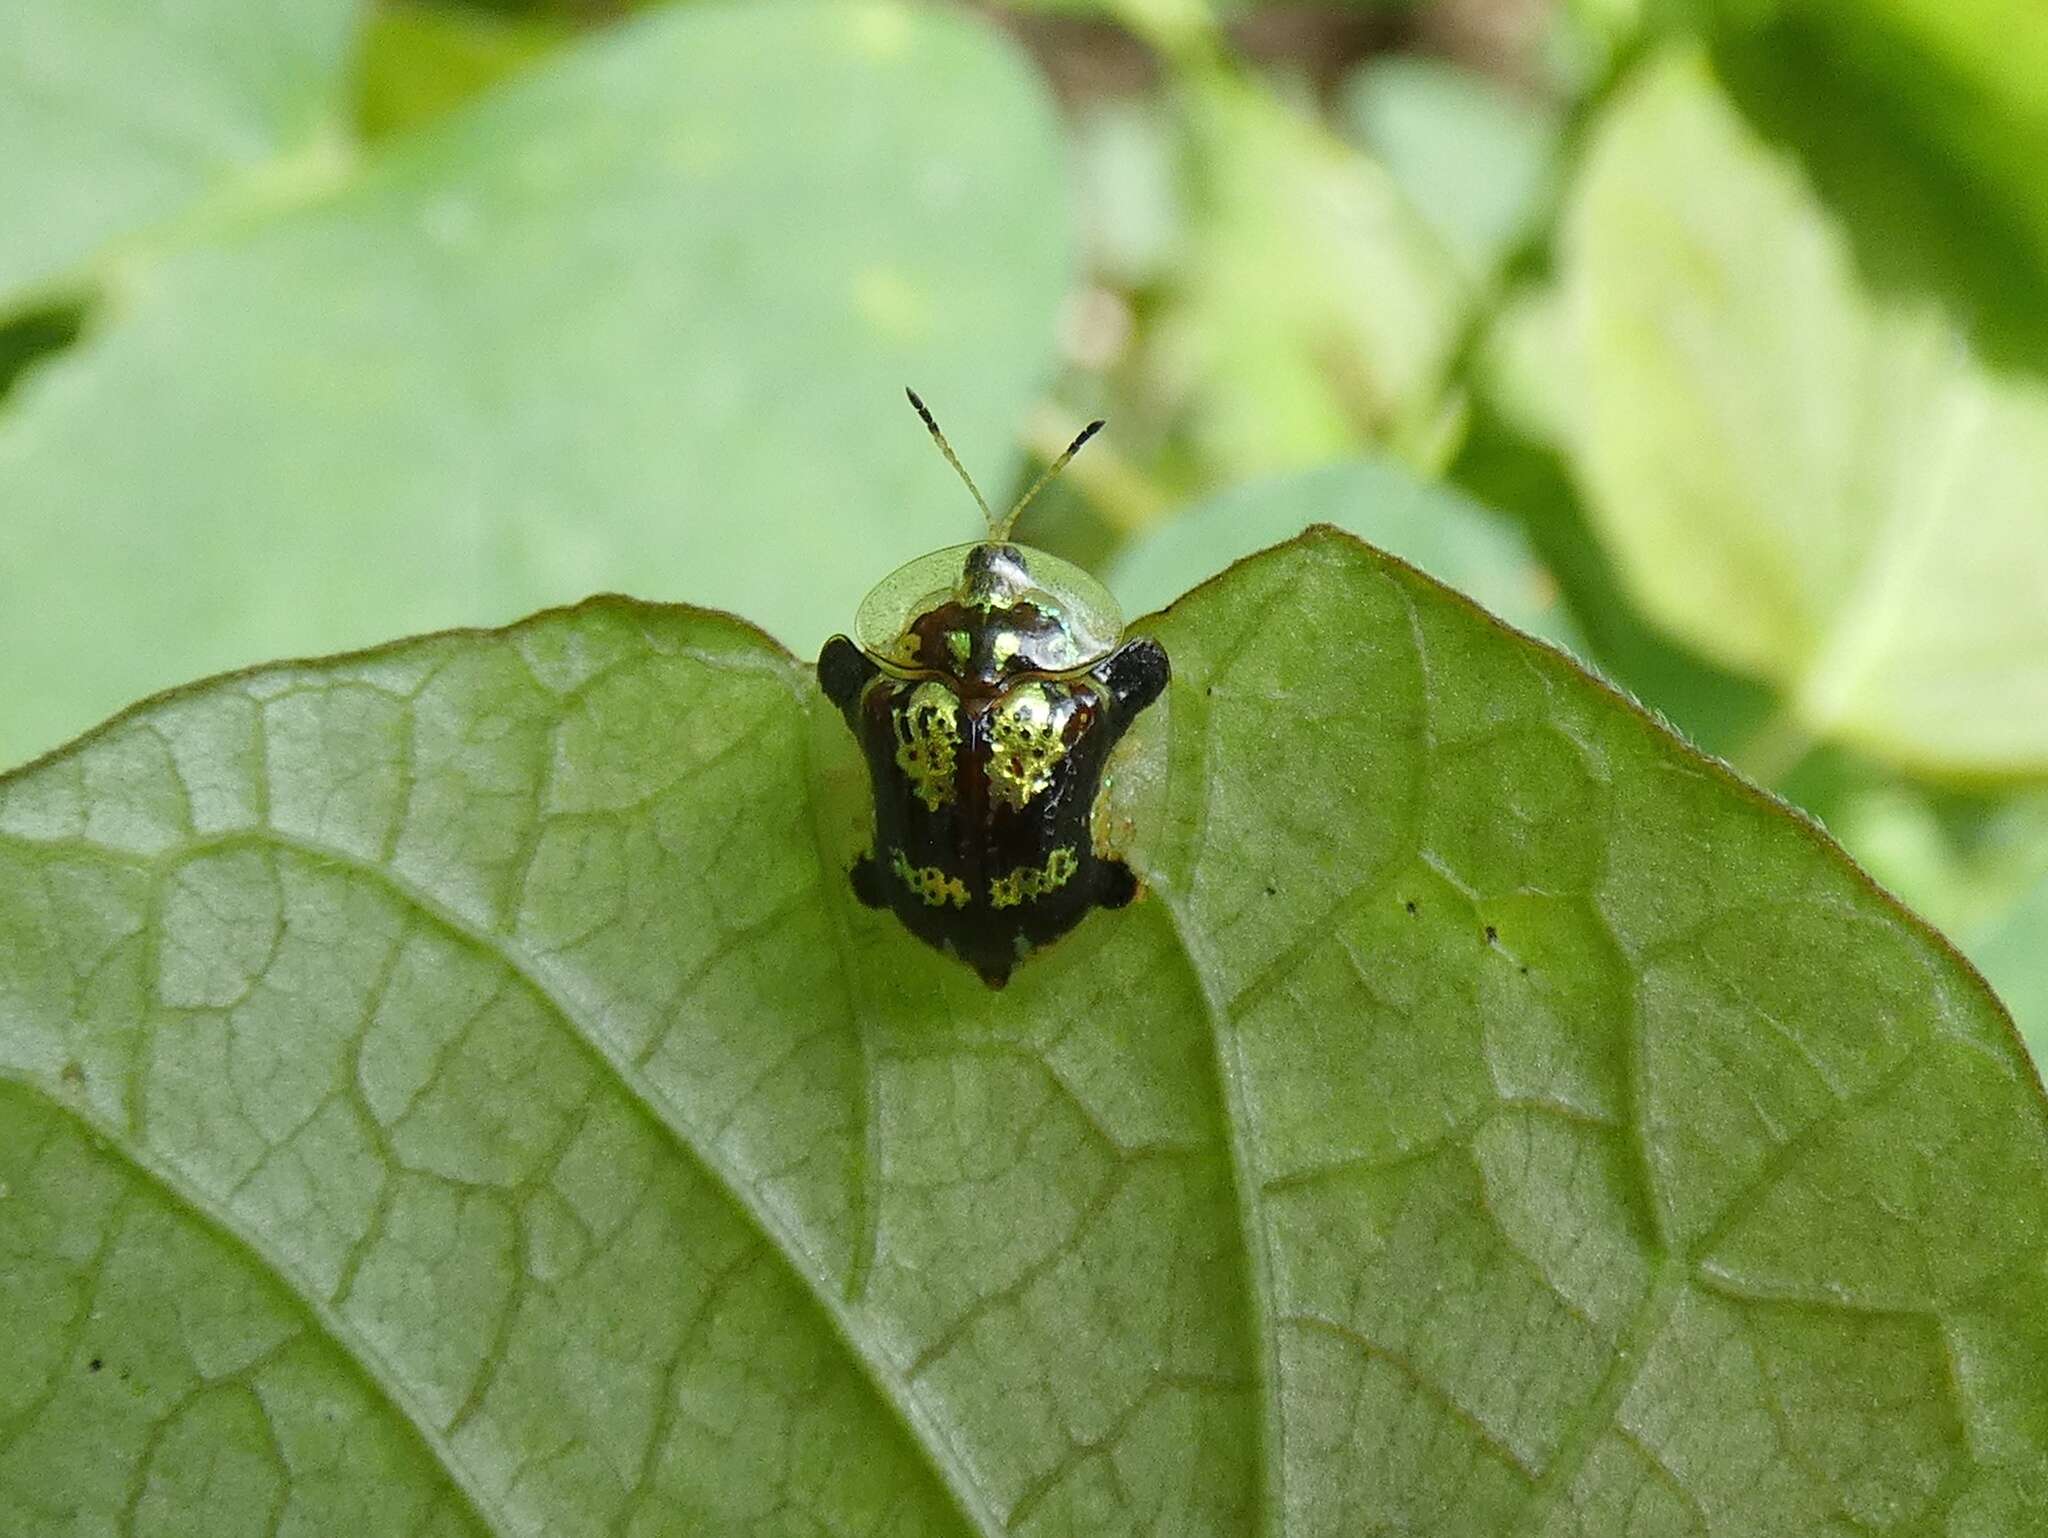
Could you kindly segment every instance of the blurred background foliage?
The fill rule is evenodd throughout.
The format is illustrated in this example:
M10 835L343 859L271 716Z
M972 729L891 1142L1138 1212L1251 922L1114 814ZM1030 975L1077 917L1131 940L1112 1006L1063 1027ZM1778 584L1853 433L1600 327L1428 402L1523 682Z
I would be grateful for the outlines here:
M18 0L0 19L0 450L0 763L36 754L136 695L211 669L452 623L489 623L602 586L735 608L807 652L897 560L972 534L968 508L899 401L915 382L996 496L1098 413L1112 428L1029 515L1025 538L1100 567L1136 611L1315 519L1347 525L1562 645L1813 816L1980 962L2042 1050L2048 1041L2048 21L2037 0L1019 0L1015 5L624 3L619 0L207 0L145 16L110 0Z

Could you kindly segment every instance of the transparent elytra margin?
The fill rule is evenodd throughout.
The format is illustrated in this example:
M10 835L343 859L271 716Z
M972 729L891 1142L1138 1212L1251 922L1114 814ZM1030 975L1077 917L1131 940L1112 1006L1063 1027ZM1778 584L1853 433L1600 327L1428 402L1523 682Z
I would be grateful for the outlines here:
M1032 547L1006 542L1006 548L1017 556L1029 582L1006 594L1006 602L1030 602L1059 621L1071 651L1061 659L1063 668L1083 669L1111 654L1122 641L1123 620L1119 606L1102 583L1075 564ZM898 640L919 617L961 596L967 556L987 543L981 540L933 552L908 562L878 583L858 607L853 638L863 651L879 661L888 661Z

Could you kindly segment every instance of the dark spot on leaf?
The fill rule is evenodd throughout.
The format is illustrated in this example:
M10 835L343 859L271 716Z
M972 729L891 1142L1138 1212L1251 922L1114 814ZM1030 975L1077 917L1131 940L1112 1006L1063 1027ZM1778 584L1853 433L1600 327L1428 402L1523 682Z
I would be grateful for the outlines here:
M98 1357L93 1357L88 1364L89 1371L96 1373L102 1370L104 1364L102 1359Z
M1498 942L1498 931L1494 925L1488 924L1485 928L1484 933L1486 942L1491 945Z
M4 398L27 370L43 359L69 347L79 339L86 322L86 310L83 305L57 304L20 314L0 327L0 398Z
M1412 916L1420 912L1416 901L1410 899L1405 902L1405 911Z
M1265 894L1270 897L1276 895L1277 891L1277 886L1268 882L1264 888Z

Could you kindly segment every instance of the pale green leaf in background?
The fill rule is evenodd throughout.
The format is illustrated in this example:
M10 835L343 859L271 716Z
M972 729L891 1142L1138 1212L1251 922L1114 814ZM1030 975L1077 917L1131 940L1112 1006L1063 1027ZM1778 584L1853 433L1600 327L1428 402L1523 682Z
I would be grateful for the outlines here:
M1346 83L1341 111L1351 134L1379 160L1451 254L1466 277L1477 284L1491 277L1540 209L1552 169L1558 130L1553 111L1469 70L1410 56L1393 55L1364 65Z
M2048 795L2023 793L1991 802L1966 803L1961 815L1947 815L1934 797L1905 783L1876 786L1844 798L1830 813L1829 826L1870 872L1960 943L2012 1012L2038 1064L2048 1052L2048 911Z
M1989 357L2036 372L2048 367L2048 99L2048 20L2036 0L1710 0L1717 16L1716 57L1744 110L1771 135L1797 151L1815 184L1840 218L1868 275L1894 293L1938 295Z
M1563 277L1585 391L1574 436L1589 505L1631 591L1652 616L1709 658L1780 686L1803 729L1930 772L2022 773L2048 768L2048 397L2048 384L1989 373L1935 314L1878 305L1857 281L1845 241L1788 162L1745 130L1697 57L1681 50L1650 64L1604 120L1567 213Z
M1490 319L1476 358L1478 379L1490 405L1501 414L1504 424L1531 443L1565 456L1576 448L1574 436L1588 388L1582 373L1584 361L1564 295L1555 282L1534 281L1515 288Z
M1470 293L1440 241L1384 168L1325 128L1306 110L1229 74L1201 73L1183 86L1192 182L1188 269L1183 287L1158 323L1169 374L1191 381L1190 431L1229 478L1301 467L1358 450L1360 443L1427 441L1435 426L1436 389Z
M1095 918L997 995L853 901L843 875L865 817L858 756L804 666L728 618L608 599L518 625L220 679L150 705L0 786L0 1339L0 1505L33 1532L500 1535L877 1534L1675 1538L1887 1532L2011 1538L2048 1515L2048 1108L2007 1021L1977 980L1811 829L1682 747L1568 663L1338 533L1243 563L1155 621L1177 676L1128 769L1164 770L1165 801L1128 843L1150 895Z
M2044 875L2035 885L1995 921L1964 933L1972 957L2025 1031L2027 1043L2037 1063L2048 1056L2048 943L2048 875Z
M10 0L0 8L0 317L46 290L84 285L105 248L211 200L232 201L248 182L310 174L340 151L352 35L363 7L358 0L191 0L141 6L128 0Z
M1051 362L1054 311L1070 270L1060 152L1049 100L1027 64L980 22L921 7L719 4L651 15L561 53L414 134L386 141L336 193L298 210L249 219L134 261L128 283L78 346L25 376L0 423L0 763L43 749L130 698L206 670L433 625L506 619L566 592L613 587L745 611L801 652L816 647L879 570L976 531L970 508L900 398L906 382L924 391L976 473L998 483L1015 457L1013 431Z
M1415 565L1523 630L1566 645L1574 639L1555 584L1516 528L1456 490L1423 480L1394 460L1377 458L1255 480L1213 496L1126 545L1107 575L1112 589L1129 614L1163 608L1183 592L1232 563L1320 523L1342 528Z
M1466 434L1448 473L1454 484L1500 516L1512 517L1559 586L1573 630L1570 649L1651 706L1705 750L1725 756L1738 756L1777 713L1771 690L1704 660L1649 621L1626 598L1613 561L1596 536L1570 463L1577 412L1585 397L1580 355L1555 281L1525 280L1503 294L1474 343L1468 380L1473 388Z
M1085 262L1092 273L1128 289L1159 282L1181 256L1187 216L1171 118L1154 104L1115 99L1091 105L1073 126L1075 195L1081 211L1078 221L1086 237Z

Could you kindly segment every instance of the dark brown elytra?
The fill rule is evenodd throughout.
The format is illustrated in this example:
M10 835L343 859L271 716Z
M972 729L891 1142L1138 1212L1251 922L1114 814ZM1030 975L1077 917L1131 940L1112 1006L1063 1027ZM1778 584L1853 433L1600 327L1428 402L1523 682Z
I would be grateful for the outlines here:
M1015 515L1101 424L1091 424L1001 521L989 516L990 540L963 548L948 591L935 591L885 646L863 633L868 651L842 635L828 640L817 661L820 684L859 741L869 769L874 813L874 845L850 873L854 891L870 907L889 909L917 937L966 963L992 988L1003 987L1019 961L1073 929L1093 909L1125 906L1139 889L1129 866L1096 851L1091 823L1108 756L1132 722L1165 688L1171 672L1165 649L1146 637L1102 649L1099 634L1106 594L1088 610L1096 628L1081 624L1060 590L1062 573L1088 580L1054 558L1007 541ZM974 486L915 394L910 397L947 459Z

